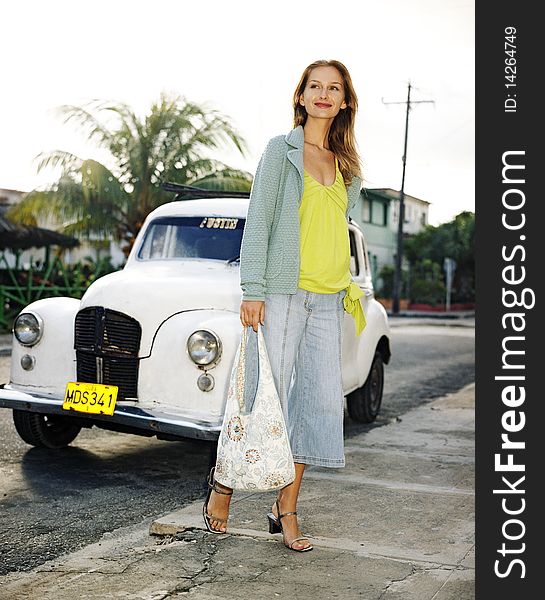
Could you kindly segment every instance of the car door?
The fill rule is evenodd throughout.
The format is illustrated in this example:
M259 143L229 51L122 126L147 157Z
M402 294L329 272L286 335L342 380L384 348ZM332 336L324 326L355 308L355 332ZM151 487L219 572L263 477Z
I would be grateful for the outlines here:
M350 391L361 384L361 367L358 363L358 348L360 344L365 344L366 334L365 328L360 336L356 336L354 317L345 311L343 323L342 357L343 361L342 375L343 379L343 388L345 392ZM370 300L373 296L373 289L363 235L359 228L349 223L350 251L350 268L353 280L364 293L360 300L365 314L367 314L367 307Z

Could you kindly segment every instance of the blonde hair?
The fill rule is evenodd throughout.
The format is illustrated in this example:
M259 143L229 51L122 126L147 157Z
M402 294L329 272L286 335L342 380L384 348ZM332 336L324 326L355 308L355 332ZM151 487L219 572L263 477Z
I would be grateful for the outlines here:
M304 126L308 116L306 108L298 102L306 87L312 69L321 66L333 66L338 70L342 77L344 85L346 108L340 110L332 122L328 136L328 142L329 148L337 157L345 185L350 185L353 175L361 177L360 159L358 154L354 131L355 116L357 111L358 101L348 69L338 60L317 60L306 67L297 86L293 97L294 119L294 128L300 125Z

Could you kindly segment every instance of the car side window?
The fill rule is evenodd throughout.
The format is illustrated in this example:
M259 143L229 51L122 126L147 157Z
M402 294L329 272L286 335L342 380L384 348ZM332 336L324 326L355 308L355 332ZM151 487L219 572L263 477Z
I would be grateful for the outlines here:
M353 276L358 276L360 273L360 269L359 258L357 250L357 242L354 231L350 230L349 232L350 246L350 271Z
M362 237L362 240L361 240L363 252L362 251L363 257L363 261L364 263L363 268L368 276L371 272L369 258L365 241Z

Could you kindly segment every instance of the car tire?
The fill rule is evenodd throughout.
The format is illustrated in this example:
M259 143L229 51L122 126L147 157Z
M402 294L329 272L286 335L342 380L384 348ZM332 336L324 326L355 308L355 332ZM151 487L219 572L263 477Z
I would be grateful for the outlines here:
M13 419L15 427L20 437L27 443L33 446L49 448L54 449L66 447L76 438L82 428L74 424L66 417L17 410L13 410Z
M355 421L365 423L370 423L374 421L379 413L382 400L384 377L384 368L382 356L380 352L376 351L374 357L367 379L363 386L348 394L347 399L347 407L350 417Z

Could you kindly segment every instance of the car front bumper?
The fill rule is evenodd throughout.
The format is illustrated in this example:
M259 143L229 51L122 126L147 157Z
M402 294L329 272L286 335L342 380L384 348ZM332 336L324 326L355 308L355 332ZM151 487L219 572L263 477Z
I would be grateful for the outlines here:
M121 426L125 431L145 435L169 436L207 440L217 440L221 429L221 423L217 424L180 418L179 416L156 411L152 413L133 405L129 406L117 404L113 415L92 415L75 411L67 411L62 408L63 398L50 395L25 392L11 388L10 384L0 384L0 408L8 408L45 414L61 415L87 421L89 426L95 423L99 428L103 422L106 429L109 424Z

